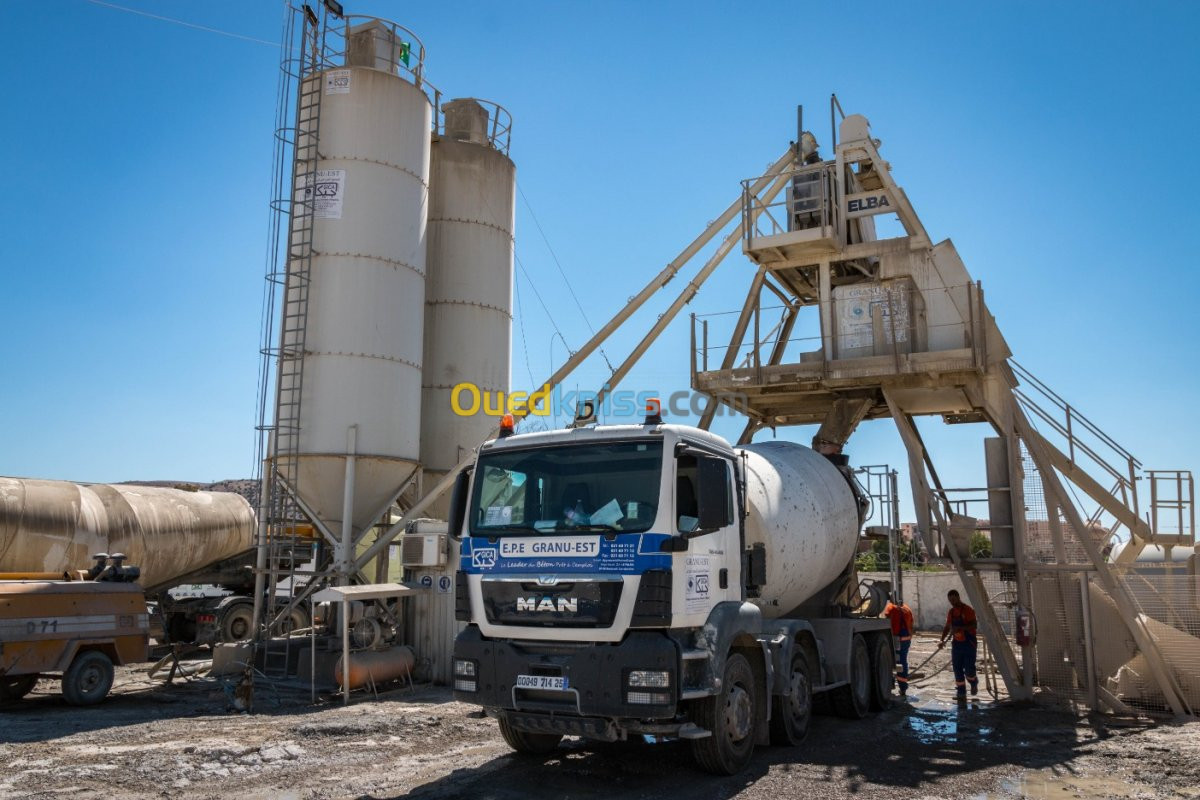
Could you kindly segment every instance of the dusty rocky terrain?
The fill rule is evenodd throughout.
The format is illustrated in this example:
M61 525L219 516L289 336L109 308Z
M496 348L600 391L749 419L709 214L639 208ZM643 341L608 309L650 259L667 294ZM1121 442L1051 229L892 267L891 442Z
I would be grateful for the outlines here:
M476 716L472 707L457 703L441 688L392 689L375 699L359 694L348 708L336 703L311 703L307 689L274 690L258 686L255 715L231 713L229 688L216 679L195 679L167 687L138 670L123 668L112 696L99 707L80 710L64 705L53 681L44 680L27 700L0 711L0 797L371 798L399 797L515 800L519 798L783 798L980 798L1048 797L1200 798L1200 724L1098 716L1082 717L1041 705L1018 706L984 699L959 709L950 699L951 679L941 671L890 710L860 722L818 716L806 742L799 748L760 748L750 769L734 778L712 778L693 769L685 745L670 742L599 745L568 739L551 758L531 759L514 756L499 738L493 721ZM914 666L932 650L928 638L920 643ZM938 655L924 672L933 673L946 656Z

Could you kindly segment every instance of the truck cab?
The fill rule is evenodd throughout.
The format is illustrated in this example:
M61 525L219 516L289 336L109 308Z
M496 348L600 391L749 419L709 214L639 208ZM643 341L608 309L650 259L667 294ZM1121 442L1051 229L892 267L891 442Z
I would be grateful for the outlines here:
M844 660L824 650L818 624L805 620L763 617L764 552L746 543L747 507L742 453L706 430L649 421L644 425L590 426L498 438L482 446L473 469L461 476L452 501L451 529L462 538L456 615L469 623L455 642L454 697L480 705L499 720L502 735L519 752L547 752L566 734L611 741L642 735L690 739L700 764L714 773L733 773L745 766L755 745L775 739L798 742L807 728L814 688L836 688L834 663ZM870 661L858 678L870 703ZM887 624L862 619L863 628L880 632ZM884 667L890 685L892 663L889 638Z

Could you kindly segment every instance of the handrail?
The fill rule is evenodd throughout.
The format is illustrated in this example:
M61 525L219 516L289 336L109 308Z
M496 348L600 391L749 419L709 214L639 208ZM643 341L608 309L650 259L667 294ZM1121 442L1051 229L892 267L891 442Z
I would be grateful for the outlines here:
M1010 358L1009 362L1015 374L1020 378L1028 382L1055 405L1066 413L1069 419L1082 423L1086 430L1094 435L1128 461L1132 462L1136 467L1141 468L1142 464L1135 456L1116 442L1089 419L1081 413L1015 360Z
M281 67L294 80L316 72L355 66L348 63L351 36L376 23L388 33L389 50L383 62L386 68L381 70L407 79L424 92L436 109L442 93L425 78L426 49L420 38L410 29L391 20L369 15L348 14L342 17L339 24L330 20L319 26L305 26L300 35L313 38L313 46L306 54L306 48L286 48ZM291 10L303 20L307 4L293 5ZM305 66L300 63L305 57L310 63ZM380 59L377 53L374 62L379 65Z
M508 155L511 143L512 117L510 112L500 104L494 101L476 97L454 98L452 102L462 100L475 102L487 111L489 120L486 133L489 145L504 155ZM434 124L434 130L437 135L445 135L445 103L437 109Z

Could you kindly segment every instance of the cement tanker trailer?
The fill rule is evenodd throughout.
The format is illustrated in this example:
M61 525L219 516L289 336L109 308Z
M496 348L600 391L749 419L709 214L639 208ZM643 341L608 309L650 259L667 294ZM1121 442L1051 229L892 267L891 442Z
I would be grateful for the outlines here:
M245 497L229 492L186 491L170 488L129 485L77 484L71 482L0 477L0 573L48 577L89 564L96 553L121 553L141 568L140 583L151 599L157 599L168 639L193 641L247 638L250 632L253 545L256 517ZM167 591L184 582L221 584L219 595L176 601Z
M867 503L847 467L798 444L771 442L734 448L714 434L648 417L645 425L599 426L504 437L482 446L473 469L460 476L451 505L451 528L462 541L457 590L457 616L469 623L456 640L453 663L455 699L480 705L497 720L504 739L518 752L548 753L565 734L611 741L642 735L687 739L701 768L728 775L746 767L757 744L797 745L806 735L814 705L857 719L891 702L894 656L889 626L877 618L855 617L852 561Z

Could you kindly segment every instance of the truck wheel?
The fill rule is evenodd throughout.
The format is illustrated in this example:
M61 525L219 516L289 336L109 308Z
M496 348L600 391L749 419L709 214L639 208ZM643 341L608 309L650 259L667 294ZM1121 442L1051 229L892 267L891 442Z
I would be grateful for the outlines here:
M727 657L720 694L699 702L695 721L697 725L713 732L709 737L692 740L692 754L699 767L710 774L733 775L745 768L751 760L757 735L756 693L757 689L753 672L747 659L739 653L732 653Z
M873 682L870 655L864 637L860 634L855 634L852 643L849 667L849 683L833 691L831 699L835 713L839 716L851 719L860 719L866 716L870 709Z
M78 654L62 677L62 694L67 703L78 706L92 705L101 701L108 694L114 679L113 665L108 656L101 652L92 650Z
M221 618L219 642L234 642L247 640L252 637L253 629L253 610L251 606L242 602L227 609Z
M871 710L881 711L887 709L891 706L894 681L895 653L891 647L889 638L881 634L875 637L871 654L873 682Z
M33 689L39 678L37 673L24 675L0 677L0 702L13 701L21 699Z
M285 624L287 634L299 630L307 629L310 625L307 614L304 609L295 606L291 611Z
M563 736L559 734L545 734L528 732L516 729L508 724L507 720L502 717L498 721L501 734L508 745L518 753L528 755L547 755L555 751Z
M803 651L798 651L793 654L789 684L790 694L786 696L774 696L773 701L772 718L770 722L770 738L772 744L786 746L799 744L807 734L813 711L813 701L808 661Z

